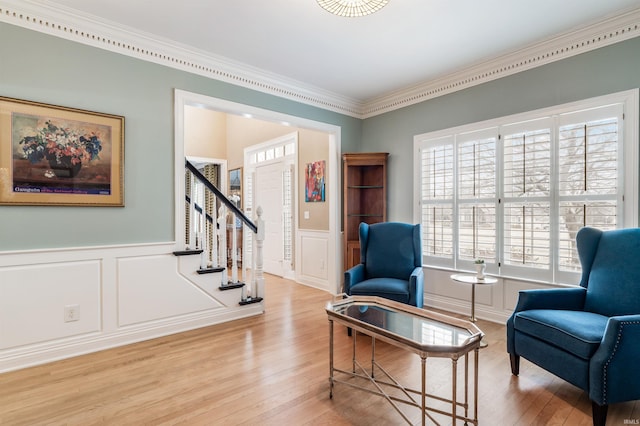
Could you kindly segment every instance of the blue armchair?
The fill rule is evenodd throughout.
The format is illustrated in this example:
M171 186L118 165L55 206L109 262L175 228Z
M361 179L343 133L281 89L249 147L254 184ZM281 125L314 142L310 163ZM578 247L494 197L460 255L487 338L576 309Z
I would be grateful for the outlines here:
M640 399L640 374L637 367L640 354L640 228L603 231L587 227L580 230L576 236L577 248L582 268L580 287L521 291L514 313L507 321L507 350L510 356L512 374L518 376L521 356L585 391L592 402L593 425L605 425L608 404Z
M345 272L344 292L348 295L362 295L377 296L419 307L423 307L424 277L422 266L421 233L419 224L415 225L393 222L385 222L370 225L362 222L359 228L360 250L361 263Z

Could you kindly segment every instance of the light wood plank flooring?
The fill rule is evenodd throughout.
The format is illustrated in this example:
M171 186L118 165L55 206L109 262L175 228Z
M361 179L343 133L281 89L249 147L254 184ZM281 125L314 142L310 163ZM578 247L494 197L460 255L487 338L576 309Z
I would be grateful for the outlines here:
M333 399L329 399L328 368L328 322L324 307L331 298L328 293L269 276L266 285L266 313L261 316L187 332L0 375L0 425L392 425L403 424L403 419L380 397L337 384ZM524 360L519 378L511 376L505 345L505 329L503 325L481 321L477 324L486 334L490 346L480 351L479 425L591 425L590 403L583 392ZM419 389L420 361L418 356L380 342L376 346L377 358L393 375L410 386ZM428 390L445 393L451 383L449 361L442 359L428 359ZM613 405L609 411L608 425L635 424L640 418L640 405L636 402ZM351 341L343 327L336 325L335 354L337 366L349 369ZM358 335L358 350L364 364L369 355L370 339ZM406 407L406 412L416 425L421 420L416 408Z

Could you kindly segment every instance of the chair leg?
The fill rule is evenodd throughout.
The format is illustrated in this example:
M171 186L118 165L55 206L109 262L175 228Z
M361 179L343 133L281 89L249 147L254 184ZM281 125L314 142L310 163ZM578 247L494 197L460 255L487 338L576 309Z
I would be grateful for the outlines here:
M592 402L592 410L593 426L605 426L608 408L608 404L600 405L593 401Z
M519 375L520 357L520 356L514 354L510 354L510 360L511 370L513 375L517 376Z

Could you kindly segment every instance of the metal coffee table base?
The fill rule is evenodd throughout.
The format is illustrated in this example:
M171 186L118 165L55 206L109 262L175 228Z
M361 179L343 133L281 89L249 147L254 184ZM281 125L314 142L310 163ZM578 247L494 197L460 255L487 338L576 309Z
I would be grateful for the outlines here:
M474 355L473 382L473 418L469 418L469 352L464 353L464 401L457 402L457 382L458 356L452 356L452 394L450 399L435 395L426 393L426 364L427 356L420 355L421 359L421 391L404 387L381 366L375 359L375 336L369 333L363 333L371 336L372 340L370 373L356 359L356 341L357 331L353 330L352 371L347 371L335 368L333 352L334 332L334 321L329 319L330 331L330 398L333 398L333 386L338 383L384 397L404 419L409 424L413 423L402 411L397 403L400 403L419 408L423 414L422 419L422 425L425 425L426 417L436 424L440 424L429 412L450 416L454 425L459 420L463 420L465 426L471 424L478 426L478 376L479 350L477 346L473 349ZM451 412L427 406L427 397L451 404ZM336 373L346 378L356 378L374 385L374 390L336 377ZM394 396L385 391L385 387L399 390L403 397ZM383 374L383 378L377 378L374 373L378 370ZM464 415L456 413L459 407L464 410Z

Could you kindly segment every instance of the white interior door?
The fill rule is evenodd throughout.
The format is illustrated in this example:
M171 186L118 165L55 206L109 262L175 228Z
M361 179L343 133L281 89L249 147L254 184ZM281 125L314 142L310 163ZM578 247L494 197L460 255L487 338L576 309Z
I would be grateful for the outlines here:
M279 276L284 276L284 272L283 261L284 257L283 234L283 222L282 224L284 198L283 197L283 182L282 163L279 162L256 167L254 187L255 195L255 206L262 206L263 212L263 219L265 223L265 237L263 255L263 268L264 272Z

